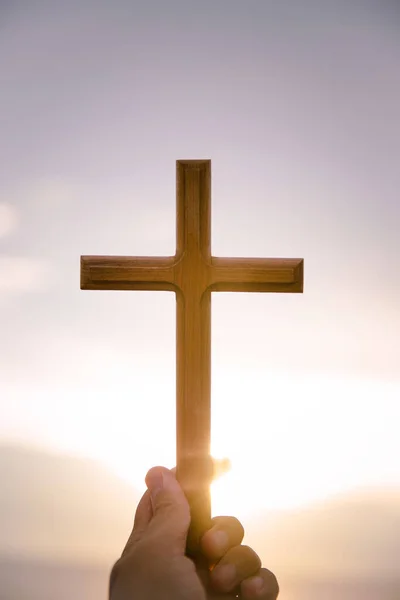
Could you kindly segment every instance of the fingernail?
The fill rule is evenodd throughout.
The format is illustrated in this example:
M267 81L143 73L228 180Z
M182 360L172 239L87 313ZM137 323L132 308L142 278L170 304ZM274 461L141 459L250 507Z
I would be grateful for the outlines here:
M235 566L231 564L226 564L228 565L223 565L218 567L213 571L213 575L217 580L218 582L223 588L228 589L236 582L237 575L237 571Z
M256 576L251 579L249 579L247 583L247 587L251 589L251 592L257 595L261 594L263 590L264 586L264 582L263 578L259 576Z
M146 478L146 484L150 492L151 498L155 499L158 494L164 487L163 480L163 476L162 471L156 468L153 468L147 473Z
M181 490L180 486L176 479L175 475L169 470L162 467L154 467L147 473L145 481L148 488L152 497L155 498L162 489L172 494L179 494Z
M228 548L229 540L227 533L223 531L219 530L217 531L209 531L209 535L213 549L217 554L224 552Z

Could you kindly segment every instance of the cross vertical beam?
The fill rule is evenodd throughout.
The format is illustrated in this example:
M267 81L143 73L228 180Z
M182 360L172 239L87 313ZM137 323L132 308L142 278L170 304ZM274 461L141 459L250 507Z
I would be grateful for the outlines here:
M210 471L211 383L211 296L209 288L209 266L211 262L211 180L210 165L208 161L187 161L177 163L177 263L175 269L178 287L177 298L176 329L177 409L176 413L177 449L177 476L185 491L191 508L192 524L190 531L189 547L196 547L196 541L209 524L211 511L209 487L212 475Z

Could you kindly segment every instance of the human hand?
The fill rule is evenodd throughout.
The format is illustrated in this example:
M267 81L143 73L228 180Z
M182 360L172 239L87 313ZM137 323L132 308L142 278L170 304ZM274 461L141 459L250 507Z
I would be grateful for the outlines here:
M271 572L261 568L261 560L251 548L241 545L244 534L243 526L234 517L218 517L212 520L212 527L203 536L201 542L201 559L196 563L185 555L187 534L190 522L190 508L181 487L172 472L159 466L149 471L146 478L147 490L138 505L132 532L121 557L113 567L110 578L109 600L230 600L238 597L244 600L276 600L279 592L277 580Z

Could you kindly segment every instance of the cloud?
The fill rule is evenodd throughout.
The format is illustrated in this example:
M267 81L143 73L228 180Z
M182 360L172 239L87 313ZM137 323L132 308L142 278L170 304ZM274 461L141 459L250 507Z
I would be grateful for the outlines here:
M25 257L18 257L0 256L0 293L17 293L41 291L47 286L50 279L52 270L50 264L46 261L38 259L33 259Z
M66 181L55 178L40 178L17 183L8 192L8 196L9 202L0 202L0 236L1 238L3 221L5 225L10 221L15 225L17 221L18 213L13 204L36 210L41 210L56 209L78 203L82 198L86 199L88 195L87 186L83 186L73 181Z
M5 203L0 203L0 238L7 235L15 230L18 222L18 214L16 209L12 205Z

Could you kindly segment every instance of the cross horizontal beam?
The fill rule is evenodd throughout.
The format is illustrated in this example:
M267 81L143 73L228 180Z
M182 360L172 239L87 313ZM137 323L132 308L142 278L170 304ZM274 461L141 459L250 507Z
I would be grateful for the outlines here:
M81 256L81 288L88 290L148 290L179 291L181 275L181 258L171 257L141 257L105 256ZM280 292L301 293L303 289L303 259L257 258L223 258L211 257L210 263L204 262L204 291L227 292Z

